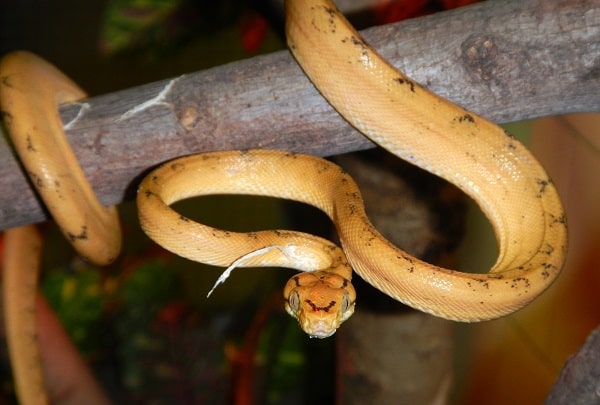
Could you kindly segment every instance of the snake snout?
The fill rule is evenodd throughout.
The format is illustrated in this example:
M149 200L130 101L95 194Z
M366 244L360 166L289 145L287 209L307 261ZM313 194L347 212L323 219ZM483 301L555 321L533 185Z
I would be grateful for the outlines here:
M332 336L336 331L338 327L334 327L326 322L314 322L307 328L306 326L302 326L302 329L308 334L310 338L318 338L323 339Z

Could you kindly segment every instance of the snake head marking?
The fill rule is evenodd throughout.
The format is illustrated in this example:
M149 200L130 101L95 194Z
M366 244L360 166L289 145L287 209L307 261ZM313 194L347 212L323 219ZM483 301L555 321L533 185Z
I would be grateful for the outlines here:
M336 274L323 271L317 272L307 272L296 275L289 280L284 289L285 307L287 312L292 316L297 319L302 329L311 337L324 338L333 335L339 326L354 313L356 293L353 286L347 279Z

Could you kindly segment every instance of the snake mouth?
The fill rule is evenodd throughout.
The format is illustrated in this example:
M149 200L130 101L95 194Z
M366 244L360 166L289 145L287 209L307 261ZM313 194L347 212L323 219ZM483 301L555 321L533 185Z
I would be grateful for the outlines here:
M331 336L336 332L337 328L332 328L331 326L327 325L322 325L322 327L320 328L315 328L317 329L311 328L310 330L306 329L304 329L307 334L308 334L310 338L315 338L322 339L327 338Z
M339 326L339 323L332 319L310 319L304 318L300 323L302 328L304 332L308 334L310 338L316 338L323 339L332 336L336 331Z
M324 335L310 335L308 336L312 339L313 338L324 339L332 336L336 331L336 329L328 334Z

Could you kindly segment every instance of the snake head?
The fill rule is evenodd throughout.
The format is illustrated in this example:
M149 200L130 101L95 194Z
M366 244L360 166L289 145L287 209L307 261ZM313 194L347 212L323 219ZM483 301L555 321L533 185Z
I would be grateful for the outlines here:
M301 327L310 337L325 338L333 335L342 322L349 318L354 312L356 295L355 290L349 280L337 274L325 271L298 273L288 281L284 289L285 307L287 312L292 316L297 319Z

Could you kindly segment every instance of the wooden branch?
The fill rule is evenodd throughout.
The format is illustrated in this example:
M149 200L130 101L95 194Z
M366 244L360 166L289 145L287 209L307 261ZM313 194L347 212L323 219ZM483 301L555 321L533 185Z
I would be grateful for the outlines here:
M61 106L61 113L70 140L92 184L105 204L114 204L133 198L139 180L151 167L177 156L212 150L254 148L276 148L321 155L330 155L372 147L371 143L339 117L314 89L286 50L175 78L89 99L80 104ZM599 111L600 104L600 7L596 1L563 0L489 1L469 7L365 31L364 37L389 60L416 80L443 96L495 121L506 122L565 113ZM7 144L3 140L0 149L0 229L43 220L46 216Z
M588 336L585 342L575 354L569 357L562 369L557 381L556 381L544 403L549 405L560 404L588 404L597 403L600 395L598 389L598 381L600 381L600 325Z

